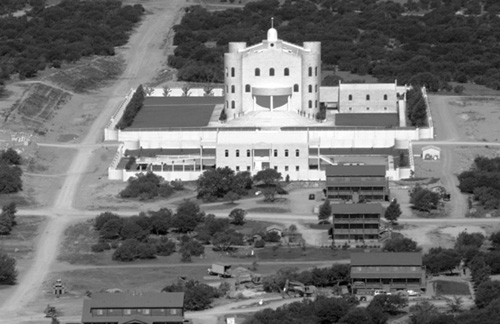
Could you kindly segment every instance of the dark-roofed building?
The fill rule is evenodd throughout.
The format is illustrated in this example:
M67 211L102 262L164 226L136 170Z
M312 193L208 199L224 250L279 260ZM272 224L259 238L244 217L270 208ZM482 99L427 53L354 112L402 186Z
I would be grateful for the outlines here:
M84 300L83 306L82 319L82 324L96 324L100 323L113 324L131 323L138 324L169 324L184 323L184 293L150 293L93 293L92 298Z
M327 196L331 199L356 200L362 196L365 200L389 200L389 194L388 181L386 177L386 167L382 165L331 165L326 167L326 178Z
M331 233L334 245L341 245L348 244L352 246L361 245L376 245L379 243L380 223L380 219L384 209L380 203L354 204L349 204L341 203L339 204L332 204L333 223Z
M352 283L354 293L363 294L370 293L374 290L381 289L388 291L392 291L404 289L425 290L425 270L422 263L422 254L419 252L371 252L367 253L359 252L352 252L351 257L350 272Z

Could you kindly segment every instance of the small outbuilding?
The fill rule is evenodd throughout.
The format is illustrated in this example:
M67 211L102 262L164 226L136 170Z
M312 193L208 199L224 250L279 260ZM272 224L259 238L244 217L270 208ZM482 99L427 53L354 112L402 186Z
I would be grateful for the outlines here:
M439 147L431 145L426 146L422 147L422 158L425 160L436 160L440 159L441 150Z
M283 236L284 228L282 226L278 225L271 225L266 228L266 233L275 232L280 236Z

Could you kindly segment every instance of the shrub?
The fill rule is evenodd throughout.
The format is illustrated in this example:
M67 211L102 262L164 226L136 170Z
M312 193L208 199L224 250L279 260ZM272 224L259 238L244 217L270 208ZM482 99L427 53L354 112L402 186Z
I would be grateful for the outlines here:
M112 259L117 261L121 261L128 262L133 261L138 255L138 251L137 249L140 243L140 242L134 239L130 239L123 241L123 242L115 251L112 256Z
M176 250L176 245L174 242L167 239L162 238L159 242L156 243L157 254L161 256L168 256L175 252Z
M106 250L110 250L111 248L109 243L101 242L96 244L95 244L91 246L91 251L95 253L102 252Z
M254 245L255 248L264 248L265 246L265 241L263 240L259 240L255 242Z
M117 123L116 127L122 130L127 127L128 127L133 123L134 119L138 112L142 109L145 96L145 92L142 85L139 86L134 93L131 99L127 105L120 121Z

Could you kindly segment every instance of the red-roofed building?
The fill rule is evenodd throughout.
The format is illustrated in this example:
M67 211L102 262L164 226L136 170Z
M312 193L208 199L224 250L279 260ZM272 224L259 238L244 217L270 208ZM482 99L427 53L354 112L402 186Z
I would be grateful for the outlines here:
M102 323L111 324L121 324L125 323L144 324L178 324L185 323L184 316L184 293L96 293L92 294L92 298L84 300L83 306L82 319L82 324L98 324Z
M351 254L351 270L350 274L354 293L363 294L370 293L374 290L381 289L387 291L392 291L406 289L410 289L418 291L425 290L426 283L425 276L425 269L422 262L422 254L419 252L373 252L367 253L359 252L355 252Z

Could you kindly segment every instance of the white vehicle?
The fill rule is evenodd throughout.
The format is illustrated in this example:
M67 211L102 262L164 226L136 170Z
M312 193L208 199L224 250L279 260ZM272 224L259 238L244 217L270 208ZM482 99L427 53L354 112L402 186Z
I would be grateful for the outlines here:
M391 293L384 290L375 290L374 292L374 296L381 295L391 295Z
M411 291L410 289L406 291L408 295L408 296L413 297L420 296L420 293L416 291L412 290Z

